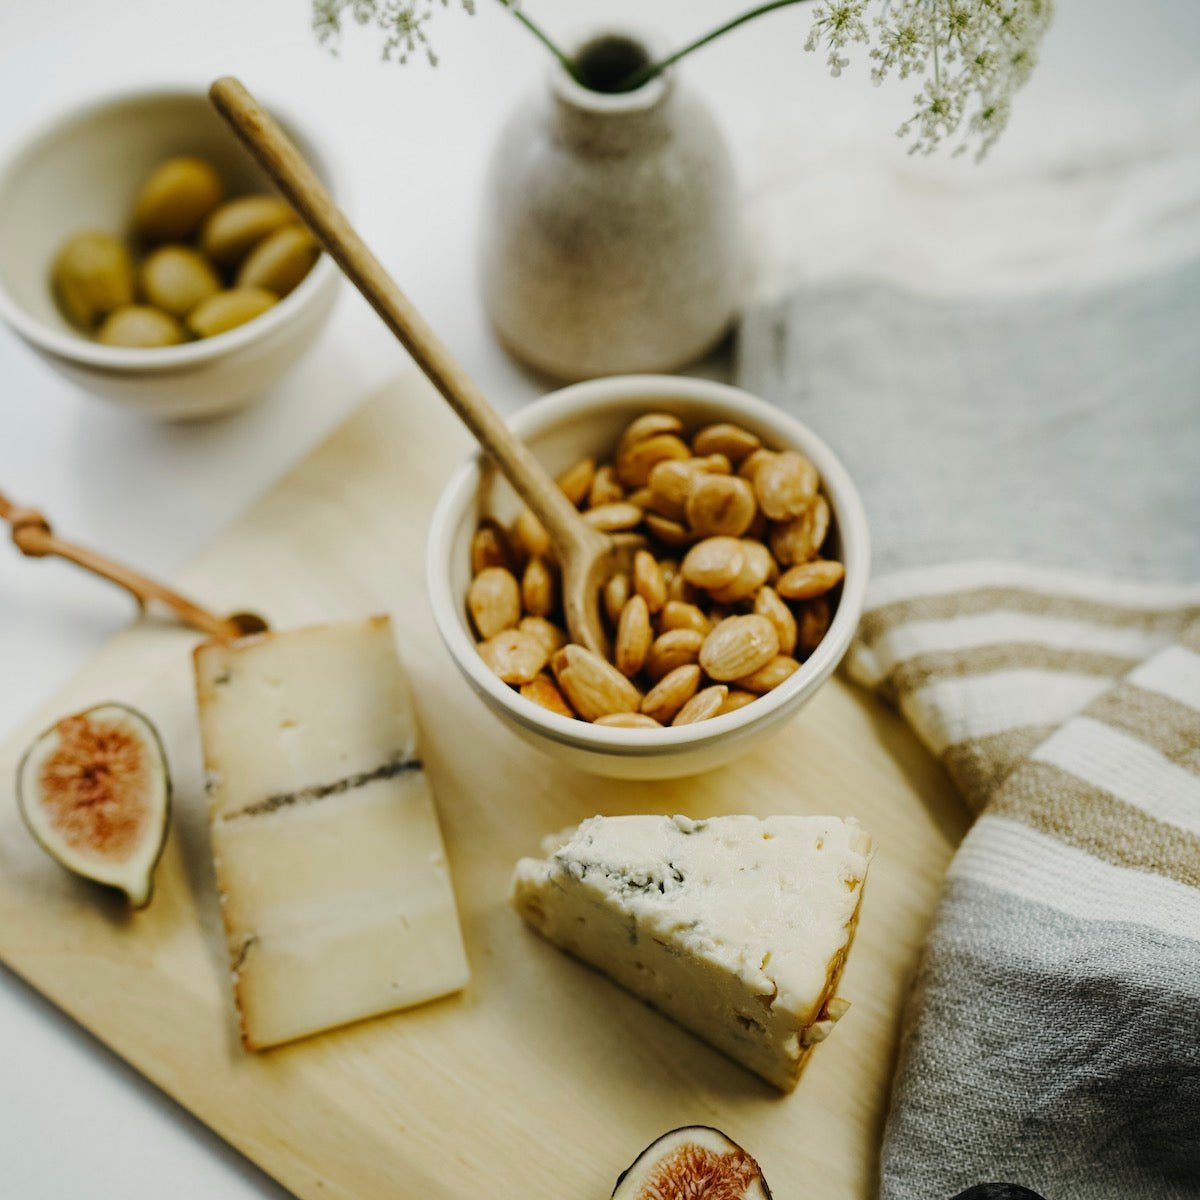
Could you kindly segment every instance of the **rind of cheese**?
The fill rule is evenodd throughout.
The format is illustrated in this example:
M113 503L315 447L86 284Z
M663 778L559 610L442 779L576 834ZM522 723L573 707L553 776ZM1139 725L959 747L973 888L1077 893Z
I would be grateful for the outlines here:
M465 987L469 976L436 809L418 752L413 711L386 617L202 646L195 652L200 721L208 777L213 854L243 1042L248 1049L261 1049L339 1025L434 999Z
M793 1089L812 1045L823 1038L844 1007L833 995L853 937L871 850L870 838L854 821L834 817L730 816L695 822L685 817L631 816L591 819L556 840L544 859L524 858L516 865L513 901L526 920L549 941L590 964L782 1090Z

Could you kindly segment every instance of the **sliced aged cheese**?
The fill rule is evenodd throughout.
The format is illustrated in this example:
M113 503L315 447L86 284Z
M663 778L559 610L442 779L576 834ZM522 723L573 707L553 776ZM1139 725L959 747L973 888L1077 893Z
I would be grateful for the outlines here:
M546 845L546 858L524 858L516 865L513 902L532 927L556 945L593 966L779 1088L791 1091L813 1044L823 1038L847 1006L834 993L855 928L871 847L870 837L853 821L834 817L730 816L695 822L683 816L594 817Z
M213 852L243 1040L248 1049L261 1049L359 1019L431 1000L463 988L469 976L436 810L418 753L414 713L386 616L201 646L195 656L198 704L207 778Z

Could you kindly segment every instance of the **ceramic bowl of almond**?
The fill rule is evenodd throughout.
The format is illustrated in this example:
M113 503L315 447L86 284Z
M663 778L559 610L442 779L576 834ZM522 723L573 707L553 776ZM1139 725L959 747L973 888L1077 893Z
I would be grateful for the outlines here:
M608 533L635 533L645 539L626 569L610 577L600 598L611 649L604 657L571 642L562 617L559 576L546 532L502 478L477 454L455 473L440 499L430 530L427 566L432 605L441 636L462 675L490 709L527 742L562 762L599 775L646 779L682 776L721 765L744 753L791 718L833 672L847 650L860 618L869 566L869 537L862 502L846 470L828 446L808 427L745 391L714 382L667 376L626 376L594 380L565 388L524 409L511 423L591 525Z

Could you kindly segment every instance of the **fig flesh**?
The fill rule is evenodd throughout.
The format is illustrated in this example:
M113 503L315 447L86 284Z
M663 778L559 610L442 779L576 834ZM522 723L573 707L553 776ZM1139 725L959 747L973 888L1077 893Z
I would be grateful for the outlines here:
M618 1179L611 1200L771 1200L771 1193L756 1161L741 1147L716 1128L703 1126L687 1126L670 1131L649 1145Z
M169 815L171 785L165 753L156 729L144 715L123 705L108 702L64 718L34 740L17 769L17 807L33 836L49 855L76 875L124 891L133 907L145 906L151 897L153 873L165 841Z

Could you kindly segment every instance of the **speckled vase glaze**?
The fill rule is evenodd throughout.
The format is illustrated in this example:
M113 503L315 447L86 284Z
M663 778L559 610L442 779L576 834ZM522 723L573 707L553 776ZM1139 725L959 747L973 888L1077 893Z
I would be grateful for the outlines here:
M728 147L705 105L671 71L628 93L605 93L584 88L556 64L546 87L519 107L505 127L493 158L485 198L481 265L486 305L499 336L519 358L540 371L569 380L616 373L670 371L699 359L720 340L735 318L741 251L737 191ZM641 44L620 34L591 39L583 49L616 41L636 48Z

